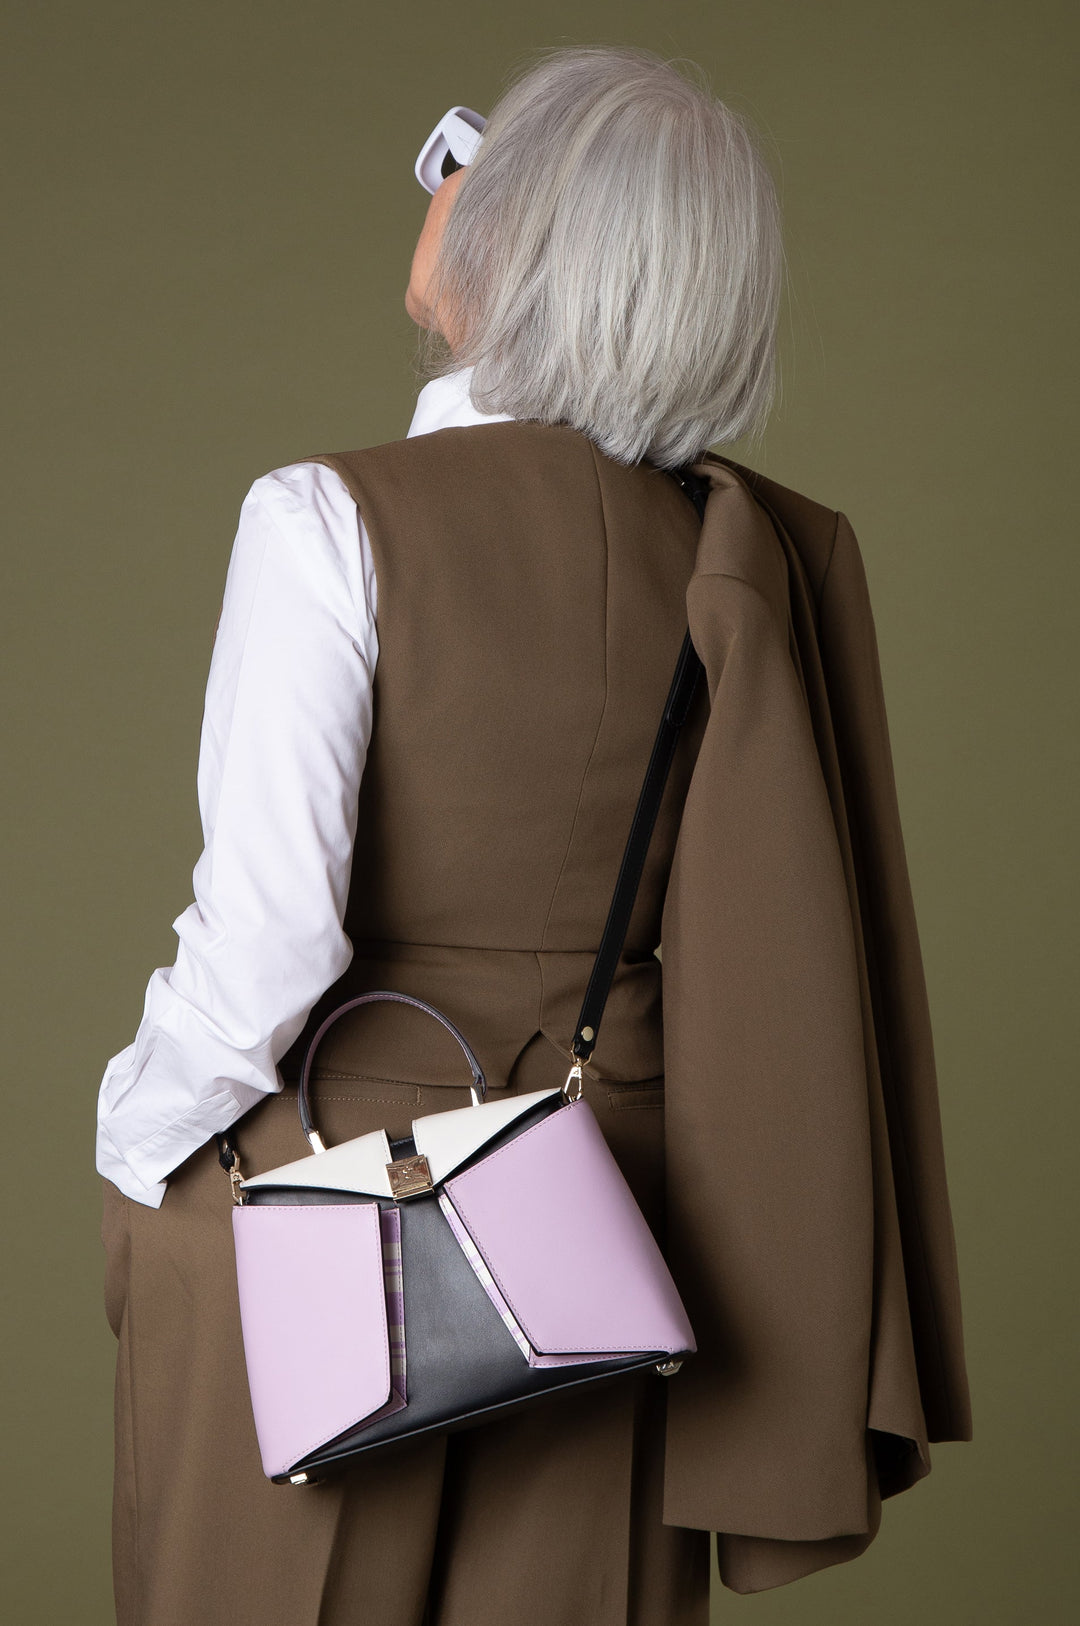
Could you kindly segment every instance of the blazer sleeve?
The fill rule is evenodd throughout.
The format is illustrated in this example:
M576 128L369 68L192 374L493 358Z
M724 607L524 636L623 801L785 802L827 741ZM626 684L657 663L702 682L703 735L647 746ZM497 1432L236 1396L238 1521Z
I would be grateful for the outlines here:
M664 1521L716 1531L720 1579L738 1593L776 1586L863 1552L879 1528L881 1498L929 1472L927 1414L939 1430L949 1395L948 1437L968 1438L959 1336L955 1274L925 1003L899 829L872 620L855 539L841 515L822 607L820 642L833 644L828 667L770 572L740 568L778 542L760 512L747 520L748 497L731 486L722 496L729 530L743 531L724 556L715 515L686 594L690 629L708 679L709 714L683 811L662 921L668 1256L697 1336L698 1350L668 1389ZM933 1372L935 1332L923 1336L934 1299L945 1310L951 1377ZM833 730L829 684L850 696ZM877 1046L888 1047L891 1103L885 1098ZM917 1221L932 1217L929 1252ZM867 951L867 927L873 935L873 994ZM848 824L860 820L857 860Z

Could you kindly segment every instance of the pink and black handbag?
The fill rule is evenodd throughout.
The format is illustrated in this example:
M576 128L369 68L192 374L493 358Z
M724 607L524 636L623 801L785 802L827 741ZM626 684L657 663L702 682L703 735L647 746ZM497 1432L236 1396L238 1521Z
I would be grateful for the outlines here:
M646 1367L671 1376L697 1345L668 1266L580 1087L625 936L676 742L703 668L687 631L658 730L572 1045L572 1067L564 1086L488 1102L482 1068L463 1034L445 1014L410 994L373 990L338 1006L317 1029L306 1052L298 1092L300 1122L312 1151L297 1161L244 1179L229 1134L216 1137L234 1191L233 1226L240 1310L249 1389L264 1473L274 1482L309 1486L382 1445L477 1424L541 1398ZM438 1020L458 1041L472 1074L470 1105L417 1117L410 1136L393 1141L380 1129L327 1149L312 1121L309 1084L315 1050L329 1028L347 1012L374 1001L401 1001ZM707 485L686 469L672 472L703 517Z

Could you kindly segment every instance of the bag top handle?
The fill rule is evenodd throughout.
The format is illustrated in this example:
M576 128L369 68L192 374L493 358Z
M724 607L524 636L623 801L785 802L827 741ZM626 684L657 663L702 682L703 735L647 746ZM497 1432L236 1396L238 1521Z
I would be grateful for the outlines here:
M362 994L337 1007L326 1017L313 1036L307 1049L299 1084L298 1099L300 1120L304 1133L315 1152L325 1151L325 1146L312 1120L308 1085L316 1048L330 1027L341 1017L353 1009L373 1001L397 1001L414 1006L435 1017L454 1037L463 1049L473 1074L471 1090L474 1105L480 1105L486 1097L486 1080L479 1061L462 1033L447 1016L430 1004L414 996L390 990L377 990Z

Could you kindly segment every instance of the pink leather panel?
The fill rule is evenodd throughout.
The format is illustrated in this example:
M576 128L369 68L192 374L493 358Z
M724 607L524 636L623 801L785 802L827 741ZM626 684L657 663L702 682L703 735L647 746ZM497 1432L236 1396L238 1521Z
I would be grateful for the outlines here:
M304 1456L385 1404L390 1397L390 1363L378 1204L283 1206L244 1204L232 1209L240 1309L252 1406L264 1472L268 1477L286 1472Z
M447 1193L443 1191L437 1199L452 1231L488 1297L530 1366L538 1368L550 1368L606 1360L614 1353L628 1353L609 1351L586 1354L579 1352L568 1355L539 1354L528 1341L461 1219Z
M657 1244L586 1100L567 1104L466 1171L447 1180L445 1189L530 1344L542 1354L663 1350L673 1355L695 1351L696 1345L682 1302Z

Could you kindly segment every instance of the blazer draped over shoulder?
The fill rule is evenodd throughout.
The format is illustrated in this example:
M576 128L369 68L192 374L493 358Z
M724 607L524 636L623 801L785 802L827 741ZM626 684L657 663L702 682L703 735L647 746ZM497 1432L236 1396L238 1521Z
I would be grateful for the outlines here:
M898 809L874 623L858 543L846 516L710 453L696 468L712 486L686 602L692 638L706 669L710 710L681 821L665 902L662 936L668 1255L702 1346L668 1389L664 1522L716 1530L720 1576L735 1592L759 1591L859 1554L877 1534L882 1501L930 1472L929 1441L971 1439L956 1252L947 1186L929 1010Z

